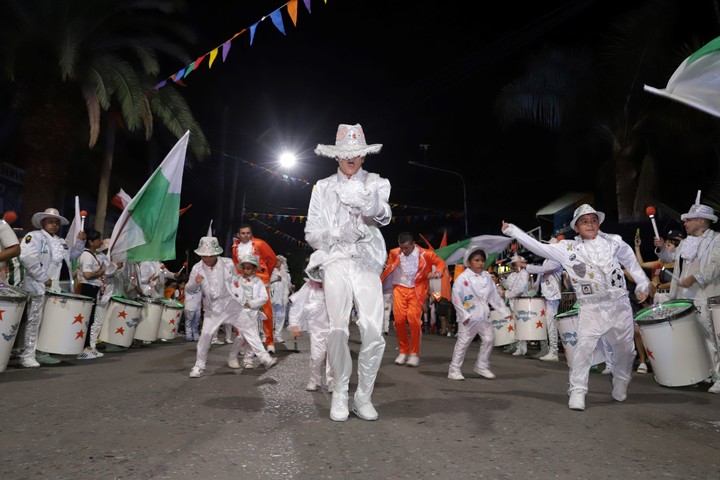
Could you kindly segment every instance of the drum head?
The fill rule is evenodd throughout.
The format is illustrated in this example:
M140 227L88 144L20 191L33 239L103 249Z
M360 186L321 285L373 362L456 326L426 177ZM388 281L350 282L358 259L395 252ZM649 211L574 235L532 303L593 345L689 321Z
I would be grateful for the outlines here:
M4 285L6 286L0 286L0 301L11 302L20 302L27 301L29 294L20 289L16 287L10 286Z
M112 295L111 300L127 305L139 307L140 307L144 306L142 304L133 300L131 300L121 296L113 296Z
M692 300L684 299L672 300L646 308L638 312L635 317L635 321L639 324L651 324L664 322L677 319L685 316L694 308L694 304Z
M92 297L66 292L60 292L46 291L46 295L50 296L54 296L66 299L74 299L84 301L93 301Z

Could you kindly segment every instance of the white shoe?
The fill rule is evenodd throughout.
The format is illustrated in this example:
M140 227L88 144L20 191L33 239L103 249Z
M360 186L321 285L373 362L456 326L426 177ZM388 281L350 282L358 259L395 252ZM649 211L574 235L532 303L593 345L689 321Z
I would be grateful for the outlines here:
M233 358L235 359L230 359L227 364L229 368L234 369L239 369L242 367L241 366L237 358Z
M86 360L98 358L93 353L92 349L88 347L87 347L76 357L77 359Z
M526 350L524 353L521 349L516 349L512 354L512 356L522 356L526 354Z
M313 380L310 380L306 386L305 389L307 391L313 392L318 391L319 388L317 383Z
M232 339L226 339L225 342L227 344L231 344L235 341Z
M720 380L718 381L717 381L709 388L708 392L714 394L720 394Z
M360 404L356 402L353 402L352 411L355 415L364 420L369 421L374 421L378 419L378 414L376 410L371 403Z
M272 345L269 346L268 345L266 349L268 353L274 354L276 353L275 349L276 348Z
M277 343L285 343L284 338L283 340L282 336L275 336L274 338L274 342Z
M254 364L252 360L244 360L243 364L243 368L246 369L254 369Z
M416 354L410 354L407 359L406 365L410 367L417 367L419 364L419 356Z
M612 373L612 369L609 367L604 367L606 368L602 371L602 375L611 375Z
M557 353L553 353L551 352L539 358L539 360L544 361L556 362L559 361L559 357Z
M628 382L613 379L613 385L612 396L616 401L621 402L625 401L627 397L627 392Z
M648 373L648 369L646 363L640 363L637 368L636 373L640 374L644 374Z
M331 381L327 383L327 388L328 392L330 392L334 391L335 385L335 384L334 380L331 380Z
M448 379L452 380L461 381L465 379L465 377L459 372L449 372L447 376Z
M218 339L214 339L211 341L211 345L223 345L224 343L224 342Z
M399 365L403 365L405 364L407 359L407 355L405 354L399 354L396 358L394 362L395 364Z
M20 363L22 367L27 368L36 368L40 367L40 363L34 358L23 358Z
M96 349L93 349L93 353L97 359L98 358L105 356L103 355L105 354L101 352Z
M585 392L578 390L573 390L570 395L568 406L571 410L584 411L585 409Z
M339 422L347 421L349 415L348 406L348 396L347 392L340 393L336 392L333 392L331 403L330 416L331 420Z
M276 358L270 358L272 359L268 362L264 364L266 370L268 370L278 364L278 359Z
M488 369L487 368L483 369L481 369L476 367L473 370L476 374L480 375L485 378L489 379L493 379L496 378L496 375Z
M194 366L191 370L189 374L190 379L191 378L199 378L203 376L203 369L200 368L196 366Z

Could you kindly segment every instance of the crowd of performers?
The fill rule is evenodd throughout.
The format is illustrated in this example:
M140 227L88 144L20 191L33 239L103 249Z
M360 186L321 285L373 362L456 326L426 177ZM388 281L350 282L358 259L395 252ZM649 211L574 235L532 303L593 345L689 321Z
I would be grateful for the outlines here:
M313 252L308 259L303 285L294 292L285 258L276 254L266 242L253 236L250 225L241 225L228 258L211 231L201 239L195 252L201 259L186 272L170 272L160 261L113 263L104 252L98 231L82 231L71 246L57 234L61 225L69 223L55 208L34 214L32 222L37 229L19 241L7 224L0 222L0 260L13 267L1 272L7 285L24 270L24 280L16 284L28 294L27 319L17 344L21 367L34 368L59 361L36 347L43 314L44 293L57 287L61 262L78 257L79 293L94 297L95 303L86 346L78 359L93 359L104 355L97 350L98 336L110 298L117 294L130 299L165 295L166 280L177 280L184 307L185 338L197 342L196 360L188 376L198 378L205 374L208 352L222 326L228 326L224 340L232 343L226 363L231 369L254 368L257 362L268 369L276 365L275 342L282 342L285 325L294 339L305 333L310 337L310 358L307 391L331 391L330 418L338 423L347 420L350 413L369 422L379 417L372 400L375 381L382 361L391 315L400 352L393 363L415 368L420 364L423 318L428 318L427 298L437 301L438 333L453 335L451 318L455 317L455 343L446 377L455 381L465 380L461 369L469 349L478 335L481 341L472 372L487 379L495 378L490 362L495 335L491 317L509 320L515 316L513 299L542 296L548 336L540 341L539 361L559 362L557 315L563 289L572 291L577 301L577 339L569 371L568 408L583 411L595 349L604 343L612 376L612 398L624 402L638 353L646 372L645 353L637 333L632 302L645 303L658 284L646 274L636 239L635 250L618 235L600 231L605 215L586 203L576 208L570 226L577 235L572 239L557 238L541 241L503 220L500 231L543 260L540 265L531 265L518 253L510 259L514 272L500 280L486 264L487 254L480 245L469 245L464 254L462 273L455 278L448 296L429 286L448 276L448 265L430 249L419 247L410 232L400 233L397 247L388 251L379 229L390 222L390 181L362 168L367 155L380 152L381 144L367 144L361 125L339 125L334 144L318 144L315 153L338 161L337 173L317 182L312 192L304 235ZM712 383L709 393L720 393L718 346L708 300L720 294L720 237L709 227L718 220L713 210L698 200L682 217L687 237L674 243L656 236L654 241L659 261L675 266L668 283L668 298L692 299L699 312L697 317L713 367L705 380ZM356 368L357 386L350 401L349 386L354 367L348 344L352 317L361 336ZM504 350L518 356L528 354L527 341L519 340Z

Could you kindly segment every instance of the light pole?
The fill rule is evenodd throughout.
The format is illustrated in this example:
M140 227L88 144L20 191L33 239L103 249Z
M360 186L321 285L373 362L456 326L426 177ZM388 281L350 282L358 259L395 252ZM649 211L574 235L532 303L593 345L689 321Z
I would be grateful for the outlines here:
M415 166L428 169L439 171L455 175L459 177L462 183L463 191L464 214L465 220L465 233L466 237L469 237L468 226L468 213L467 208L466 187L464 179L461 174L455 171L431 166L412 161L409 161L408 163Z

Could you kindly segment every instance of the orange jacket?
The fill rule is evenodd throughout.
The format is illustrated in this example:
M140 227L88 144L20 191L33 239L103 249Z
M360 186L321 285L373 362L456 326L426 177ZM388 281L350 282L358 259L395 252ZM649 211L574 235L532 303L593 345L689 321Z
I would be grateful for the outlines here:
M432 266L435 265L438 272L444 273L446 269L446 264L438 255L431 251L415 245L415 248L419 250L418 269L415 278L415 290L417 297L422 305L425 301L428 293L429 285L428 275L432 272ZM385 269L381 276L381 280L385 280L400 264L400 257L402 253L399 247L390 250Z
M270 277L277 263L277 256L273 250L265 241L258 238L252 237L251 240L253 254L259 256L259 267L254 273L268 286L270 282ZM232 249L232 258L238 273L242 273L239 267L239 259L237 253L237 247L239 243L239 239L236 239L233 244Z

